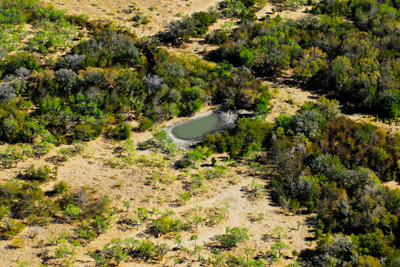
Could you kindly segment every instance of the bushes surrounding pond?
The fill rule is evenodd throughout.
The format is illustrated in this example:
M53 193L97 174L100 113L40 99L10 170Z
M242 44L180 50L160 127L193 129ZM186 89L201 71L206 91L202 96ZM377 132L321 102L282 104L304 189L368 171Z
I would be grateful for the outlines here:
M97 24L90 22L83 16L64 16L62 12L50 20L67 20L89 30L89 37L73 47L71 52L53 63L41 64L30 52L24 52L6 55L0 67L2 78L0 86L0 142L36 142L42 139L57 145L64 142L66 138L86 141L95 140L106 128L109 137L119 139L129 138L128 128L120 126L121 120L114 121L114 117L124 118L133 117L141 121L140 130L148 130L155 124L179 115L189 116L198 111L206 103L221 104L230 109L241 108L253 109L261 100L264 92L268 91L251 73L247 68L237 68L225 63L216 64L207 62L195 57L170 55L166 50L160 47L161 43L156 39L143 38L139 40L130 32L117 28L111 24ZM199 27L203 30L217 19L217 12L199 12L192 15L193 19L200 21ZM23 5L29 14L36 12L31 4L20 1L14 5ZM3 8L3 16L7 16L8 10ZM10 8L12 4L7 2L6 8Z

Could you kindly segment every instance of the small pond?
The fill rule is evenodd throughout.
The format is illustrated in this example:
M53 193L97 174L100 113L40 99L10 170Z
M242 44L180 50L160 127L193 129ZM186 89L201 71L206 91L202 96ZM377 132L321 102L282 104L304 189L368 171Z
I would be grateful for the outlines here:
M180 139L187 140L194 139L202 136L209 132L215 130L218 126L221 120L221 118L216 114L212 114L207 116L196 119L190 120L189 121L179 125L172 129L172 134Z

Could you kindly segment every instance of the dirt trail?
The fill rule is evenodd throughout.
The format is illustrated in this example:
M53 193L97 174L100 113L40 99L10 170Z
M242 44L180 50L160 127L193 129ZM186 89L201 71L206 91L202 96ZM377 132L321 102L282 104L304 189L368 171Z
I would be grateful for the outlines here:
M291 250L286 252L288 256L292 250L302 251L305 247L311 248L316 245L306 241L313 237L313 226L307 223L315 220L315 215L295 215L288 216L282 213L280 208L271 203L268 197L256 202L251 201L246 197L247 185L251 183L253 177L247 177L237 184L229 186L221 186L212 187L213 193L219 193L208 199L190 202L189 204L173 209L176 215L172 216L176 219L181 218L181 215L191 211L196 208L202 209L219 206L220 207L227 207L227 215L228 219L217 225L211 228L206 226L202 227L194 228L190 231L185 231L181 233L183 242L182 246L189 248L190 252L194 250L195 242L189 240L193 234L197 234L199 238L196 242L197 245L207 246L212 244L216 235L225 234L226 227L245 227L250 229L249 233L250 237L249 241L239 245L239 247L230 251L235 255L240 255L245 256L244 251L244 247L249 247L254 248L256 244L258 251L266 251L271 247L275 240L271 235L275 226L280 226L284 227L288 234L288 239L285 241L291 246ZM107 243L111 238L116 236L131 237L139 238L140 236L153 241L155 244L160 243L167 243L171 248L175 247L173 236L167 235L160 238L156 238L150 235L143 235L144 229L150 227L150 223L146 226L142 226L138 231L134 228L128 231L118 227L114 230L112 234L101 236L95 241L90 244L88 248L93 249L101 247L101 244ZM174 266L171 256L176 254L169 252L161 264L163 266ZM257 217L259 213L264 213L265 217L262 221L252 222L249 218L249 216ZM199 263L191 260L187 260L178 266L200 266ZM120 267L135 266L151 266L151 264L140 263L140 264L127 263L120 263ZM287 260L281 259L275 266L286 266L291 260ZM298 221L302 221L302 225L299 231L296 230ZM202 255L207 258L210 254L205 250ZM261 178L256 181L262 182ZM84 260L85 256L80 259Z

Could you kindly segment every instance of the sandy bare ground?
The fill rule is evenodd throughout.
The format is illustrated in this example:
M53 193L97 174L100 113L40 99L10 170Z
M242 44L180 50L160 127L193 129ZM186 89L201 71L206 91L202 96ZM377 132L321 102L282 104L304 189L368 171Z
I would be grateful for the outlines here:
M271 235L274 228L279 225L287 229L289 239L285 241L293 248L285 253L291 258L291 250L299 251L316 245L308 242L313 235L313 216L283 214L280 208L275 206L267 195L262 199L255 201L248 197L247 188L254 178L258 183L267 184L268 176L255 175L248 167L248 163L244 162L228 168L228 173L208 182L209 192L199 196L195 196L185 205L176 207L173 203L184 190L182 186L185 180L181 178L169 185L148 182L152 174L169 172L179 177L180 171L171 167L171 163L176 159L166 160L163 166L145 166L136 164L113 168L107 165L107 160L115 157L112 151L118 145L100 137L95 141L89 143L89 147L85 155L73 157L66 163L55 162L56 150L41 159L30 159L18 164L17 168L3 170L0 174L0 181L15 177L34 162L38 166L46 165L59 167L59 181L66 181L70 183L75 191L82 187L89 186L97 191L99 195L108 194L114 199L114 203L119 211L117 215L118 221L132 217L122 210L122 200L130 200L135 208L143 206L150 210L154 207L162 211L169 208L176 212L175 218L183 218L184 214L193 213L192 208L200 207L200 214L205 217L207 208L219 206L227 208L226 220L215 226L194 228L182 233L184 245L192 251L194 246L193 241L188 241L191 235L196 233L199 237L198 244L205 245L204 256L211 255L207 245L212 243L211 239L219 234L224 234L226 226L234 226L246 227L250 229L250 241L231 252L237 255L244 255L244 248L257 246L258 252L268 250L275 240ZM30 239L27 234L32 227L28 227L17 237L25 241L25 247L18 249L9 248L13 241L0 241L0 266L17 266L14 261L18 258L22 261L26 261L35 266L41 261L37 255L45 249L49 249L49 255L54 255L57 246L51 246L41 247L37 245L41 242L48 243L47 239L53 231L60 234L62 230L70 234L77 225L59 224L51 225L41 227L41 233L38 238ZM151 223L146 226L138 227L121 223L117 223L113 225L111 230L101 235L95 240L79 250L75 266L94 266L94 262L84 254L89 250L100 249L114 237L134 237L140 239L149 239L156 243L166 243L175 248L171 234L158 238L146 232ZM126 262L119 266L149 266L153 264L160 266L174 266L171 257L180 252L169 252L162 263ZM156 162L163 155L153 154L148 151L137 151L138 155L144 155ZM150 137L149 133L137 133L133 137L136 142L143 141ZM184 263L178 266L200 266L193 258L186 257ZM266 214L263 220L254 222L250 219L258 216L259 212ZM55 182L51 182L41 187L46 191L51 190ZM59 266L57 259L51 259L48 266ZM232 176L237 176L240 181L236 184L231 186ZM285 266L291 259L282 260L276 266ZM211 167L204 166L190 172L204 171ZM221 165L226 165L222 160L222 155L216 155ZM298 221L303 222L299 231L293 229L297 228ZM123 188L114 185L123 183Z
M182 11L184 15L189 15L195 12L202 11L206 11L217 2L214 0L193 0L189 1L179 0L173 0L169 1L163 0L120 0L116 1L104 0L44 0L48 4L52 4L58 9L67 10L67 14L85 14L89 15L90 19L95 20L113 21L117 25L125 27L131 27L139 37L155 35L159 32L164 30L165 23L175 20L181 19L177 14ZM150 23L146 25L141 25L135 28L133 22L128 20L138 13L150 17ZM129 14L124 13L123 10L132 8L135 2L138 9Z

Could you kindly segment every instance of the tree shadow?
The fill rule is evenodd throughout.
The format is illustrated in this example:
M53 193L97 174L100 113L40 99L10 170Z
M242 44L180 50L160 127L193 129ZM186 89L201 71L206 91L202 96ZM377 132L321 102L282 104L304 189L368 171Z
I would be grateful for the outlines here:
M53 156L49 157L48 157L44 159L44 161L52 164L56 166L64 166L64 162L59 159L61 158L56 155Z

